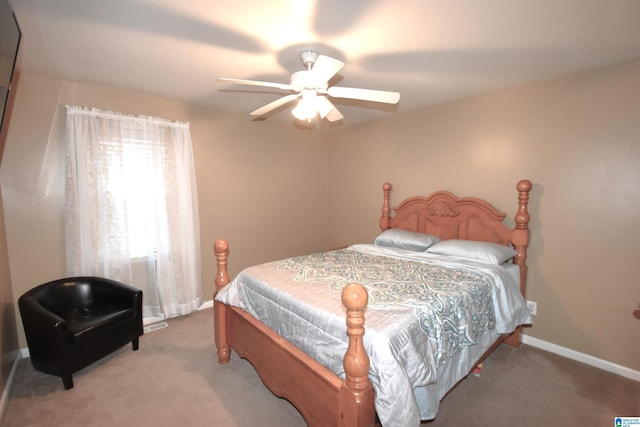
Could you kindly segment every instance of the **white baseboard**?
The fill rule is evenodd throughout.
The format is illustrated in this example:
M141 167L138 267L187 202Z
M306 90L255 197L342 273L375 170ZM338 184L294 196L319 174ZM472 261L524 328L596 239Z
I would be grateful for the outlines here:
M213 306L213 300L207 300L209 301L205 301L198 309L198 310L202 310L210 308L214 307Z
M2 394L0 398L0 422L2 420L12 386L19 361L23 358L22 354L22 350L18 350L13 364L11 370L4 387Z
M570 359L578 361L600 369L626 377L636 381L640 381L640 372L620 365L579 352L542 340L523 334L522 337L522 343L526 344L554 353Z

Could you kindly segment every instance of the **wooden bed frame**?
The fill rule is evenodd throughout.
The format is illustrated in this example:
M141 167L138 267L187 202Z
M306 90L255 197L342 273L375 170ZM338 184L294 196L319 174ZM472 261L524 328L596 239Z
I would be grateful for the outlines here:
M358 284L350 284L343 290L342 301L346 309L346 328L349 339L348 348L343 360L346 378L343 380L242 309L224 304L214 300L215 343L219 362L223 364L229 362L231 349L252 364L267 387L276 395L290 401L300 412L309 426L330 426L360 427L377 425L373 390L368 377L369 359L363 345L364 315L368 297L365 288ZM512 246L518 252L512 261L520 267L521 293L526 294L526 251L529 241L529 224L528 201L532 183L522 179L516 186L518 193L518 207L513 230L502 224L506 216L484 200L470 197L459 198L447 191L436 192L427 197L410 197L393 209L395 215L391 218L390 195L392 186L388 183L383 184L383 204L380 225L381 230L395 228L432 234L445 239L463 239L493 242ZM217 240L214 247L217 264L216 293L229 283L227 268L229 245L225 240ZM511 334L500 337L478 362L482 361L494 349L503 342L516 347L520 345L521 326Z

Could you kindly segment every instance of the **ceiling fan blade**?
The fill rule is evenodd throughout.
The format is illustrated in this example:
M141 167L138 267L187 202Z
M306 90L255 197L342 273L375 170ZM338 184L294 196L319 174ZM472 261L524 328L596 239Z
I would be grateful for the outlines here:
M341 120L345 117L334 107L329 113L326 117L329 122L333 122Z
M294 100L300 96L300 94L292 94L280 98L262 107L257 109L249 114L255 116L260 116L265 114L285 104Z
M235 84L246 85L267 87L271 87L280 89L285 90L294 90L294 88L288 84L283 84L271 82L267 82L251 80L236 79L230 78L218 78L217 81L221 81Z
M337 108L333 107L335 108L328 113L330 114L327 114L327 120L329 120L331 122L336 122L339 120L345 119L343 118L345 117L341 114L340 113Z
M328 88L327 92L329 96L340 98L345 98L393 104L397 103L400 98L400 94L397 92L393 92L376 90L342 87L335 86Z
M313 78L317 86L325 86L330 79L341 70L344 65L344 63L336 59L323 55L319 55L314 64L312 70Z
M330 121L335 121L330 118L333 111L337 111L334 105L324 96L319 95L315 99L315 105L318 112L321 118L326 118ZM341 116L339 112L337 113Z

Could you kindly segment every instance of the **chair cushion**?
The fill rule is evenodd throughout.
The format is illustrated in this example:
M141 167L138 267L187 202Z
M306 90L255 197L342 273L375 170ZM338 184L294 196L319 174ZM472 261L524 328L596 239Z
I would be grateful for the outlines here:
M60 314L62 318L66 320L69 331L74 337L75 340L81 340L105 327L112 328L114 323L125 322L135 318L135 308L118 307L110 304L105 304L95 303L83 306L71 308L64 313Z

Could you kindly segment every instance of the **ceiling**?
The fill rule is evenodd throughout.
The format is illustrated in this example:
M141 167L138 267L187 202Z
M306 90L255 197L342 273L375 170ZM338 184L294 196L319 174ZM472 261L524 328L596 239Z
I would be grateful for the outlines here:
M555 77L640 57L640 0L250 0L10 0L23 34L21 70L73 81L102 84L156 94L247 116L247 120L257 120L248 113L288 93L269 88L231 85L215 81L218 76L289 83L290 73L304 69L299 54L309 48L343 61L345 66L331 83L335 85L401 92L400 103L392 105L331 99L345 117L337 126L364 122L502 88ZM265 119L292 122L290 104Z

